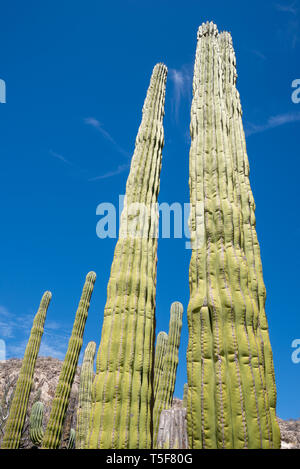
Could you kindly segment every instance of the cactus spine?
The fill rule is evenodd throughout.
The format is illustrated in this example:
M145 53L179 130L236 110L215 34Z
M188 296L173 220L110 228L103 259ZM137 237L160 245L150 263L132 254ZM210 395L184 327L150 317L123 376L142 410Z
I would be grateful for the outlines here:
M168 336L165 332L161 331L158 335L157 337L157 341L155 351L154 375L153 394L154 400L155 400L157 393L158 388L161 377L162 377L163 371L164 358L166 353L167 347Z
M29 432L30 438L32 442L35 446L39 446L42 442L44 433L43 428L44 405L42 402L38 401L33 404L31 411L29 426Z
M76 314L74 323L66 354L60 374L58 383L52 405L49 420L46 429L42 445L43 449L54 449L59 447L65 414L68 406L69 398L78 362L79 355L81 350L85 325L87 317L96 276L95 272L88 272Z
M15 390L6 425L1 448L4 449L16 449L18 448L25 419L29 397L33 380L34 371L37 358L44 329L44 324L48 307L51 299L51 292L46 291L43 296L37 313L34 319L29 340L25 352Z
M92 385L94 373L94 358L96 350L96 342L89 342L85 350L82 367L81 368L79 391L78 404L77 417L76 440L76 449L84 449L88 433L89 423L89 418L91 409L92 389Z
M154 402L153 417L153 422L154 444L156 444L161 412L164 410L171 408L173 399L178 361L178 354L180 343L180 339L182 324L183 305L179 302L174 302L171 306L168 339L164 358L162 375L159 381L156 397Z
M139 129L126 188L126 193L120 227L120 235L116 247L109 280L100 347L97 356L96 376L93 385L93 397L88 444L88 448L150 448L152 443L151 434L151 413L155 320L155 305L158 217L157 204L163 142L163 124L165 88L167 69L163 64L157 64L154 68L143 109L142 121Z
M235 58L229 33L218 34L217 27L212 23L206 23L199 28L194 74L191 117L190 182L191 210L190 227L192 246L192 256L190 266L190 301L188 309L189 341L187 355L188 389L187 419L190 448L276 448L280 445L278 425L275 419L276 392L275 387L272 355L264 307L265 294L258 243L255 228L254 203L249 181L249 170L242 122L239 96L235 86L236 79Z

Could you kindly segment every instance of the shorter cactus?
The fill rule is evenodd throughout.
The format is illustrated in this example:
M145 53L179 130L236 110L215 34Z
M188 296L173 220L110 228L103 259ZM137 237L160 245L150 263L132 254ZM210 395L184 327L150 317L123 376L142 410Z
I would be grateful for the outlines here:
M89 342L85 350L82 367L81 368L78 403L76 437L76 449L84 449L87 436L88 436L89 424L89 420L92 403L92 385L94 373L94 359L96 348L96 342Z
M50 416L43 440L42 449L55 449L59 447L62 433L63 424L69 401L70 394L78 362L83 340L83 335L91 298L96 277L95 272L88 272L76 314L72 332L65 358L63 363L51 409Z
M178 361L178 356L182 323L183 305L179 302L174 302L171 306L169 328L168 339L166 349L166 351L163 362L163 371L159 381L156 397L154 402L153 417L153 438L154 445L156 445L158 429L159 427L160 415L162 411L171 407L173 398Z
M33 404L31 411L29 426L29 432L30 438L32 442L35 446L39 446L42 442L44 433L43 427L44 405L42 402L38 401Z
M155 401L160 380L161 377L163 373L163 369L164 359L166 353L167 347L168 336L165 332L161 331L158 335L157 338L155 351L154 374L154 380L153 389L154 399Z
M75 447L75 443L76 433L74 429L72 428L70 432L70 434L68 444L66 449L74 449Z
M43 296L37 313L34 319L29 340L25 352L16 386L5 429L5 432L1 448L4 449L18 449L22 431L26 415L28 401L31 389L36 361L44 329L44 324L49 303L51 299L51 292L46 291Z

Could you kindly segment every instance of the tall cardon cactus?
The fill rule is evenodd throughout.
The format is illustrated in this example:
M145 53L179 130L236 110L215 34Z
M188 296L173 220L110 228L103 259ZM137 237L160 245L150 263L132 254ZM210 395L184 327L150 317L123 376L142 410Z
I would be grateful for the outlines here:
M60 374L58 383L52 405L49 419L44 436L42 447L44 449L54 449L59 447L65 414L67 410L71 389L73 382L83 341L83 335L91 298L96 278L95 272L88 272L83 289L78 308L76 313L72 331L67 350Z
M127 184L123 210L121 218L119 239L116 246L107 293L100 347L97 356L96 376L93 385L93 397L88 444L88 448L150 448L152 443L151 426L152 412L151 414L154 343L158 216L157 203L160 175L162 151L164 141L163 124L165 89L167 70L163 64L157 64L154 68L143 109L142 121L138 133Z
M18 449L22 431L26 415L28 401L32 385L35 366L44 329L44 324L49 303L51 299L51 292L46 291L43 296L37 313L34 319L29 340L25 352L21 368L14 393L14 396L10 408L9 414L5 428L5 431L1 447L3 449Z
M163 370L159 380L157 392L154 403L153 416L153 436L154 445L156 445L160 418L160 414L164 410L171 408L175 386L176 375L178 363L178 356L182 324L183 307L180 302L175 302L171 304L168 338L166 348L166 352L163 361Z
M272 355L265 312L265 294L259 250L255 227L255 207L249 181L249 168L242 122L242 114L239 95L236 89L235 57L229 32L219 35L216 25L208 23L199 27L193 85L193 99L191 111L190 186L191 207L190 224L192 251L190 267L190 300L188 308L189 341L187 355L188 387L187 419L190 448L278 448L280 444L279 431L275 416L276 394Z
M96 342L89 342L85 350L80 376L79 392L78 401L77 417L76 440L76 449L84 449L89 429L89 418L91 409L92 395L92 386L94 374L94 358L96 350Z

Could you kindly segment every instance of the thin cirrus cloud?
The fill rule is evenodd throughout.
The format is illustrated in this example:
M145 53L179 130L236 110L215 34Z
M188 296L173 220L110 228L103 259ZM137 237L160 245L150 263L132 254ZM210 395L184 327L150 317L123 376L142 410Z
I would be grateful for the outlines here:
M62 155L58 153L53 151L54 150L49 150L49 154L55 158L58 159L68 165L73 166L74 166L72 162L71 162L63 156Z
M279 3L275 4L275 7L278 11L289 14L291 15L286 27L284 29L280 29L278 32L282 40L283 33L292 44L292 47L295 48L300 39L299 36L299 29L300 25L299 16L299 8L298 1L294 1L294 2L289 4L285 4Z
M174 114L176 121L178 121L180 105L181 105L183 99L187 99L191 102L192 92L192 80L193 74L192 69L192 65L184 65L179 69L169 69L169 75L170 79L173 85L173 94L172 103Z
M119 165L116 170L113 170L106 173L102 175L94 177L89 179L89 181L94 181L98 180L105 179L115 176L122 173L123 172L130 167L128 162L127 164Z
M113 145L118 152L127 158L130 156L128 152L121 147L114 139L103 127L101 123L96 119L92 117L89 117L84 119L85 124L91 126L101 133L103 137Z
M275 6L277 10L284 12L290 13L295 16L296 16L298 11L297 4L297 0L289 5L279 4L277 3Z
M246 136L249 136L266 131L286 124L300 121L300 111L298 112L292 112L278 115L270 117L266 123L259 125L250 123L246 124L245 128L245 132Z

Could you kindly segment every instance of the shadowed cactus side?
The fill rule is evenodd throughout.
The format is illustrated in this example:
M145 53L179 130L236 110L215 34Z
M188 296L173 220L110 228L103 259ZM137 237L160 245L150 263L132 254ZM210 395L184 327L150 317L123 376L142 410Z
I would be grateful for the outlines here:
M43 425L44 408L44 404L42 402L38 401L33 404L30 415L29 428L29 435L32 442L35 446L40 446L42 442L44 434Z
M49 419L44 436L42 447L44 449L54 449L59 447L60 443L65 414L67 409L71 390L75 374L82 345L85 326L96 276L95 272L88 272L76 314L74 323L66 354L59 377L58 383L52 405Z
M169 329L166 350L163 362L163 371L159 381L156 397L154 402L153 417L153 429L154 445L156 448L156 444L161 412L164 410L171 408L175 386L176 375L178 363L178 356L182 324L183 307L180 302L175 302L171 304Z
M89 448L119 449L152 448L151 419L153 364L155 329L155 306L158 218L157 200L159 189L162 150L164 142L163 121L167 68L162 64L157 64L153 70L143 109L142 121L136 139L136 143L126 187L126 192L120 226L120 234L115 250L107 292L107 300L105 308L100 347L97 355L96 368L96 375L93 386L93 396L88 443Z
M161 331L158 335L157 337L157 341L155 351L154 375L153 391L153 395L155 401L160 380L163 373L163 369L164 359L166 353L167 347L168 336L165 332Z
M43 296L37 313L34 319L29 340L25 352L21 368L14 393L13 399L11 404L1 447L3 449L17 449L19 446L22 430L26 415L28 401L32 385L35 366L43 333L47 310L52 296L50 292L46 291Z
M89 425L89 420L91 408L92 394L92 385L94 374L94 358L96 350L96 342L89 342L85 350L80 376L80 380L78 402L77 416L76 439L76 449L84 449L88 433Z

